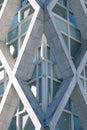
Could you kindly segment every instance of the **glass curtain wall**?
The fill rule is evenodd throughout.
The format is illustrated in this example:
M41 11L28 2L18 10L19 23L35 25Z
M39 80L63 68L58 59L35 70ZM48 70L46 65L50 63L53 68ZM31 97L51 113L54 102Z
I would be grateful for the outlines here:
M59 73L59 72L56 71L56 63L55 58L50 49L46 41L45 46L43 46L43 44L38 48L37 53L35 57L35 66L32 78L27 81L31 90L36 98L39 104L42 108L43 110L42 97L42 93L44 85L44 81L48 89L48 91L47 96L48 94L47 100L48 100L46 105L49 106L53 99L53 98L60 87L59 87L63 79L58 77ZM55 23L60 31L64 40L68 50L72 58L73 60L75 56L78 49L80 48L81 42L82 37L72 11L67 1L68 0L58 0L57 4L55 6L52 11L55 21ZM28 0L21 0L20 4L17 9L17 11L15 15L11 24L9 32L7 38L7 45L10 52L15 59L16 60L18 54L23 43L24 38L26 34L26 32L32 18L32 16L34 12L34 10L29 3ZM69 100L58 122L55 127L55 130L83 130L79 119L74 106L70 99ZM15 113L12 121L10 125L9 130L35 130L35 128L30 118L29 118L23 105L20 101L17 109ZM0 97L2 97L4 91L8 80L8 77L5 71L1 62L0 63ZM87 66L86 66L83 72L81 78L85 89L87 92L87 78L86 80L87 74ZM86 0L85 0L85 4L87 4ZM44 76L44 72L45 74L45 79Z

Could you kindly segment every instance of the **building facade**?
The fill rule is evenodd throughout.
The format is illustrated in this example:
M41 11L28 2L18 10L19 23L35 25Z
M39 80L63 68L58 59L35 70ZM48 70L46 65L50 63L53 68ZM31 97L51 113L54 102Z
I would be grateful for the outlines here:
M87 39L87 8L87 0L17 0L13 1L9 0L1 0L0 3L0 97L1 101L0 108L0 130L87 130L87 55L87 47L86 43Z

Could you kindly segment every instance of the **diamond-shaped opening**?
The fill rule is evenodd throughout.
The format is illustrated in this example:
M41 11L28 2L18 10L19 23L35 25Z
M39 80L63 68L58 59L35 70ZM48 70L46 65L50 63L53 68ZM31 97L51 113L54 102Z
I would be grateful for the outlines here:
M69 100L67 103L65 108L64 109L64 110L61 115L60 118L55 127L55 130L74 130L72 129L77 130L83 130L83 128L80 120L77 114L75 107L70 99Z
M35 126L33 124L31 120L26 112L27 111L20 113L17 111L17 114L15 114L11 122L8 130L17 130L19 128L21 130L29 130L27 129L31 130L35 130Z
M24 0L20 1L20 2L16 10L16 13L11 23L11 25L8 33L7 40L5 40L9 43L7 43L10 51L14 58L16 58L19 52L21 47L23 44L24 39L28 28L33 16L34 10L33 8L28 1L29 0Z
M44 34L43 33L42 39L42 43L40 47L38 48L37 53L34 59L34 69L32 74L31 79L27 80L27 82L29 86L30 87L33 94L36 98L38 102L41 107L43 106L43 102L45 102L43 101L48 102L44 105L48 104L47 105L46 107L48 107L52 101L54 97L56 94L56 93L60 88L60 84L61 84L63 79L62 78L60 72L57 67L55 57L52 52L48 44L47 45L47 40ZM45 99L44 97L45 94Z
M63 37L65 44L68 49L71 56L74 57L75 57L75 56L81 45L81 41L82 37L80 31L77 27L78 26L76 21L74 17L74 15L69 4L67 4L69 3L65 1L67 0L59 0L52 10L53 12L55 23L57 27L60 31ZM67 21L68 19L68 23Z

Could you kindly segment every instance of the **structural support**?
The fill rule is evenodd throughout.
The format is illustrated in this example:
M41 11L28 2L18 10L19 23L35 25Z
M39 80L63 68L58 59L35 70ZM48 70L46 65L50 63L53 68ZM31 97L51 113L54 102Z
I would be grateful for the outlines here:
M79 82L81 72L85 65L87 60L87 46L85 50L84 51L84 46L82 44L81 50L82 54L80 53L79 52L77 56L78 62L75 58L75 65L69 55L66 47L64 41L60 32L56 27L53 16L52 15L52 10L53 6L57 3L57 0L52 0L48 2L49 4L45 8L42 8L41 3L38 6L39 0L36 3L36 0L29 1L35 10L34 14L27 32L24 42L17 59L16 64L7 49L6 44L4 47L1 43L0 46L0 57L6 71L9 77L9 82L1 102L0 107L0 130L7 130L11 121L14 111L18 103L18 102L20 98L22 102L25 107L26 110L35 127L35 130L55 130L55 126L59 119L70 96L72 96L72 100L73 100L75 104L80 118L84 126L84 129L86 130L87 126L87 117L86 110L87 112L86 98L87 98L84 94L84 89L81 88L82 84L80 84L80 80ZM47 43L48 43L55 56L57 62L57 66L59 69L62 75L63 79L60 90L57 93L53 100L52 104L48 107L47 112L44 113L40 107L38 103L28 86L26 82L30 78L34 68L33 65L33 59L36 51L41 44L41 39L43 34L45 34L47 39ZM4 27L3 28L7 26L6 30L3 30L7 32L6 33L5 35L2 30L1 33L1 41L4 41L8 31L8 27L9 27L18 1L14 2L10 0L5 1L5 2L2 8L1 13L1 20L7 20L8 26L4 21L4 24L0 23L0 27ZM8 20L6 16L5 9L4 10L5 7L9 14L9 18L11 16L11 20ZM8 8L14 5L15 4L14 8L12 12ZM79 98L79 102L76 101L76 94ZM81 113L84 109L84 118ZM4 119L6 124L5 126L4 124ZM35 3L35 8L34 6ZM26 62L26 67L25 65Z

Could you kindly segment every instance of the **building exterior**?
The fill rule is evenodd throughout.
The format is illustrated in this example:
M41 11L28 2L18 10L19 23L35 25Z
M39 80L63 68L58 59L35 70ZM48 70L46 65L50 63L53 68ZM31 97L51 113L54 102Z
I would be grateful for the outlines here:
M1 102L0 107L0 130L87 130L87 42L86 44L87 38L87 0L17 0L13 1L9 0L1 0L0 3L0 67L0 98Z

